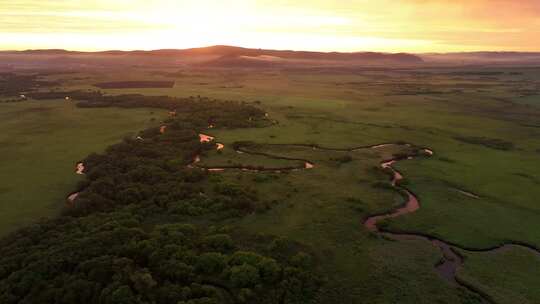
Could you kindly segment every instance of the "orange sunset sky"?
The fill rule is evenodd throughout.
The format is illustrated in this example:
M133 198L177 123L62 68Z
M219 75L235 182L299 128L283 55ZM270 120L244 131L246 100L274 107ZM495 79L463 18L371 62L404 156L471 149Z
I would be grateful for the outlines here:
M0 49L20 49L61 48L73 50L84 50L186 48L222 44L261 48L328 51L440 52L451 51L499 50L516 51L540 51L540 0L360 0L340 1L306 0L287 1L277 0L197 0L193 1L149 0L0 0Z

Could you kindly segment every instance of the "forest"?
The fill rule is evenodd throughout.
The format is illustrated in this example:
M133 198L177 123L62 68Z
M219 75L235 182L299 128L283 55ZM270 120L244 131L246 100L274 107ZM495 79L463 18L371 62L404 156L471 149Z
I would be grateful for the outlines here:
M151 128L108 148L104 153L90 155L81 161L85 166L85 178L75 190L80 194L71 202L66 204L61 216L41 222L16 232L1 240L2 255L0 259L0 303L188 303L193 304L226 303L308 303L315 300L317 291L324 280L317 270L317 262L307 246L286 238L269 235L240 233L226 225L227 221L255 212L263 212L272 206L254 190L242 185L229 183L200 169L187 167L198 153L214 148L211 144L199 142L198 132L212 125L221 128L258 127L267 124L264 111L244 103L213 100L198 97L183 99L134 95L106 96L98 92L51 92L34 94L34 98L48 99L69 96L77 101L81 107L154 107L175 110L165 122L166 132L160 132L160 128Z

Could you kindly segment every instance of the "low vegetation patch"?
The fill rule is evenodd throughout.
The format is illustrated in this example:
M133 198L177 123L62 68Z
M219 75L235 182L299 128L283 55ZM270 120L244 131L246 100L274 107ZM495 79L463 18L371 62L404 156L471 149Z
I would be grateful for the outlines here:
M484 137L469 137L459 136L453 138L456 139L456 140L470 144L481 145L492 149L508 151L514 149L514 143L510 142L504 140Z

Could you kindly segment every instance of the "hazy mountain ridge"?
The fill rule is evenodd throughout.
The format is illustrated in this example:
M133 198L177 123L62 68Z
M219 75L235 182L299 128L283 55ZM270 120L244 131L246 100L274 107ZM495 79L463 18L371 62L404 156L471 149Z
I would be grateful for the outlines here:
M0 55L4 55L19 56L23 55L38 56L57 56L56 60L61 57L82 59L92 57L102 57L119 56L128 58L135 57L153 58L162 60L183 59L196 59L203 62L207 66L228 66L229 64L252 65L260 66L276 64L275 60L271 60L271 64L263 63L271 58L287 60L281 64L289 64L299 60L306 64L310 61L352 62L354 61L362 63L390 63L413 64L422 63L422 59L415 55L404 53L353 52L349 53L337 52L323 52L280 50L254 49L230 46L217 45L209 47L185 49L165 49L145 51L140 50L130 51L123 51L115 50L95 52L87 52L71 51L58 49L40 50L8 51L0 52ZM257 62L250 62L255 59Z
M258 49L219 45L207 47L183 49L138 50L130 51L113 50L94 52L71 51L60 49L27 50L23 51L0 51L0 66L9 66L15 63L33 67L49 67L54 65L103 67L114 66L191 66L227 68L231 67L250 68L293 67L339 66L372 66L397 67L425 65L473 65L496 64L501 65L510 64L535 65L540 64L540 52L468 52L411 54L407 53L357 52L324 52L281 50Z
M287 58L304 59L314 59L319 60L324 59L343 60L366 59L376 60L393 58L391 59L415 62L422 62L421 58L415 55L406 53L359 52L324 52L283 50L257 49L230 46L218 45L208 47L184 49L164 49L145 51L141 50L127 51L113 50L93 52L72 51L60 49L27 50L21 51L5 51L0 53L21 54L50 55L136 55L181 56L213 55L218 56L263 56L263 55Z
M464 52L442 53L427 53L418 55L426 62L436 62L463 63L467 64L476 63L491 63L495 64L499 63L540 64L540 52L518 52L510 51L506 52L500 51L480 51L478 52Z

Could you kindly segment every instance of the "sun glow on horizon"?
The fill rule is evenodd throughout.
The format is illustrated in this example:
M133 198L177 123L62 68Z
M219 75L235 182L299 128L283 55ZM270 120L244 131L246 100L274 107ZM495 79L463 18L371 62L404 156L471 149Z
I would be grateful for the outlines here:
M261 48L331 51L366 51L411 52L489 50L510 50L533 51L540 49L540 13L540 4L534 0L508 4L503 0L448 1L444 0L382 0L375 3L365 0L342 1L346 3L331 3L319 0L285 1L251 1L243 0L221 1L212 0L182 1L163 0L67 1L14 0L0 8L0 29L1 49L20 49L59 48L90 51L116 49L129 50L138 49L187 48L222 44Z

